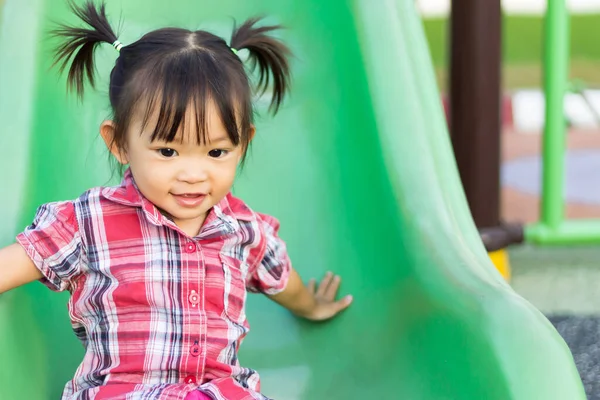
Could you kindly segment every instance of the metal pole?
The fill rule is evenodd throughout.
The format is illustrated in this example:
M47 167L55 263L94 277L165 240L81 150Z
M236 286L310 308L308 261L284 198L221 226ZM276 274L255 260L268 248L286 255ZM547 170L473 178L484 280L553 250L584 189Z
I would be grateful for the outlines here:
M500 157L500 139L501 121L500 117L501 79L501 0L453 0L451 14L450 109L450 122L452 142L461 178L472 215L478 228L497 227L499 223L500 184L499 179Z
M563 197L564 183L564 164L566 140L566 119L564 113L564 96L567 90L569 51L569 14L564 0L552 0L547 2L547 9L544 29L545 33L544 50L544 85L546 102L545 117L545 124L543 140L543 171L542 186L541 223L552 229L558 228L563 220L564 216L564 201Z

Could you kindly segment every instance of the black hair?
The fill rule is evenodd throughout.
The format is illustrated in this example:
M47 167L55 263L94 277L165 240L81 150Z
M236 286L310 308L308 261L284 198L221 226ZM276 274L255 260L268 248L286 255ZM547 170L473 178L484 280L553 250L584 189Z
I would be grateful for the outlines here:
M180 128L185 129L185 112L192 104L196 113L197 142L202 144L207 142L206 106L209 101L213 101L232 143L243 147L245 153L249 144L254 113L252 101L253 90L262 95L272 86L272 95L269 110L276 114L289 88L290 80L289 62L290 50L279 40L269 35L279 29L280 25L259 27L260 18L250 18L233 30L229 46L223 38L202 30L191 31L179 28L165 28L151 31L132 44L122 46L114 67L110 75L109 98L116 127L114 141L119 148L125 148L125 136L135 111L144 110L144 127L158 105L158 118L151 137L152 140L174 141ZM95 81L94 50L102 43L114 44L118 39L107 18L104 1L97 4L92 0L87 0L80 7L72 0L67 0L72 12L88 26L83 28L60 24L52 33L65 40L56 47L55 62L61 72L68 67L68 87L82 97L86 78L93 88ZM236 52L243 49L249 51L250 71L258 66L258 81L253 89L243 63Z

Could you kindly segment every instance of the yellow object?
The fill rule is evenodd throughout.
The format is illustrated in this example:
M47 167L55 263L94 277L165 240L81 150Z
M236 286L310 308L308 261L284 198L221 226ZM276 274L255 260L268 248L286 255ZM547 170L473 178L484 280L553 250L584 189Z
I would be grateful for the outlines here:
M509 258L508 254L505 248L499 250L488 253L490 258L494 264L496 268L505 279L506 281L510 281L511 276L511 272Z

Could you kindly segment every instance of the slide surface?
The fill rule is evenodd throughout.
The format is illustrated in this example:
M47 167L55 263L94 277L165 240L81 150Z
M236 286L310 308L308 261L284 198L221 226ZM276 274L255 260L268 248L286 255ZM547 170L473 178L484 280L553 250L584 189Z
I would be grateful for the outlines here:
M116 25L122 19L120 40L127 45L151 29L173 24L192 29L205 28L228 38L233 21L257 14L268 15L267 22L284 23L288 29L282 34L295 53L293 94L275 119L265 115L265 102L259 101L258 133L234 191L256 210L279 217L294 265L305 279L333 270L343 276L343 292L353 293L356 302L346 313L330 323L316 324L299 321L260 295L249 296L248 315L252 328L240 354L241 363L261 372L264 394L277 399L325 399L574 400L586 398L570 352L548 321L505 283L489 261L470 216L456 170L423 31L412 0L217 0L107 0L109 14ZM31 222L36 208L45 202L75 198L89 187L116 183L97 127L108 115L107 78L117 54L108 44L98 51L98 91L89 91L82 103L65 92L65 80L52 70L48 34L52 21L72 20L63 0L4 0L0 12L0 144L1 148L0 245L12 243L16 234ZM0 296L0 399L56 400L80 361L84 351L70 329L66 307L67 294L54 294L37 282Z

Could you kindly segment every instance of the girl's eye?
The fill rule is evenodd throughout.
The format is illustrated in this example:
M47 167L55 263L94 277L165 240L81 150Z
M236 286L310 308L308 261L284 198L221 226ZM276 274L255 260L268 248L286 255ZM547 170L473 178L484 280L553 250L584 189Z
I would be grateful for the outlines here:
M219 149L216 149L212 150L208 153L210 157L217 158L221 158L227 155L228 151L226 150Z
M178 154L176 150L169 148L161 148L163 149L159 149L158 151L162 156L166 158L170 158L175 156Z

